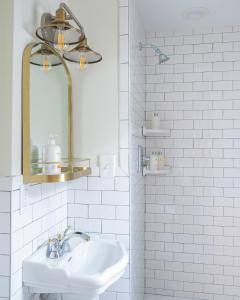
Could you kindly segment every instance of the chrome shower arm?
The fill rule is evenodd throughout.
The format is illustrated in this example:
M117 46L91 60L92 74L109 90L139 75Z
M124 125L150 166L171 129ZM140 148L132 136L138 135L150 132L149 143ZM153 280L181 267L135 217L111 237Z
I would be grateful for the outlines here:
M145 48L151 48L155 50L156 49L158 49L157 46L156 46L152 44L144 44L141 42L139 42L139 50L141 50Z
M84 29L82 25L74 14L71 10L67 5L68 4L66 4L62 2L60 5L60 8L63 8L69 15L72 20L74 20L74 21L80 29L85 36L85 32Z
M161 64L169 60L169 57L160 50L156 45L150 44L144 44L140 42L139 43L139 50L142 51L142 49L147 48L152 49L155 53L159 55L159 64Z
M139 49L140 51L145 48L153 49L154 51L160 54L164 54L156 45L150 44L142 44L140 41L139 45Z

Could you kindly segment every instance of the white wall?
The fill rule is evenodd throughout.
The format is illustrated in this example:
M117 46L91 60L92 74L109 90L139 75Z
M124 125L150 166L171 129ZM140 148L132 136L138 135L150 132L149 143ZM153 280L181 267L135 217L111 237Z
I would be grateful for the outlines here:
M0 20L0 34L4 47L2 45L0 52L1 65L0 72L0 138L0 176L7 176L11 174L11 111L12 105L11 101L12 93L12 46L13 40L12 36L13 28L13 1L1 1Z
M88 157L92 159L94 165L99 154L118 154L118 78L118 0L104 0L100 1L92 0L87 1L83 0L70 0L69 5L76 15L84 27L89 45L92 49L102 54L104 60L97 64L89 65L85 71L81 72L78 64L71 64L70 67L73 80L74 144L74 152L76 157Z
M99 177L99 170L95 168L93 174L87 178L82 178L69 183L68 221L74 228L89 232L93 235L101 236L105 238L114 238L122 241L129 251L130 243L130 221L129 216L130 210L129 187L129 177L120 171L115 178L103 178ZM120 119L118 123L118 127L125 142L120 144L125 148L120 149L124 155L124 165L127 173L128 171L128 126L123 126L129 123L128 96L128 5L128 1L119 1L119 17L120 36L119 36L120 57L116 59L120 69L123 70L120 74L120 81L127 81L127 85L119 86L119 104ZM107 290L100 298L102 300L130 300L130 287L131 281L129 268L128 267L122 278ZM132 261L130 257L130 266Z
M86 9L79 10L79 2L72 1L71 6L74 11L79 11L79 17L81 21L85 26L89 41L90 46L103 54L104 58L103 62L89 67L86 73L81 74L76 65L74 65L72 74L77 74L73 81L74 88L73 93L75 101L74 113L78 128L75 134L76 140L76 156L93 157L95 162L97 154L106 153L119 154L119 145L122 149L126 148L125 143L125 135L119 144L118 112L118 67L117 63L118 51L118 42L117 38L118 30L117 1L110 1L105 0L104 4L83 1L81 5ZM36 27L39 26L41 14L46 11L54 12L58 5L62 1L56 0L52 1L40 0L14 1L13 49L12 58L12 88L9 87L9 97L12 97L12 101L8 102L10 106L8 108L10 117L8 118L9 126L4 121L4 137L9 139L12 134L11 141L2 144L8 145L8 149L3 149L3 154L7 156L1 165L8 164L8 175L21 175L21 85L22 63L22 54L25 47L29 42L36 39L35 34ZM109 11L109 18L105 18L106 11ZM96 5L100 6L96 10ZM97 123L97 127L92 125Z
M0 213L0 230L1 248L0 257L1 261L0 288L0 299L26 300L22 287L22 262L25 257L31 255L38 245L54 234L64 229L67 224L67 184L50 184L26 186L28 190L28 204L23 210L20 206L20 194L21 176L12 177L0 177ZM45 0L31 1L23 1L15 0L12 12L14 16L13 31L6 40L13 38L13 47L10 59L12 66L12 75L9 80L11 92L10 93L9 103L12 109L7 117L7 109L3 111L7 119L4 123L3 127L8 134L11 141L8 143L8 157L5 159L9 167L8 172L0 173L0 175L6 176L7 175L21 175L21 101L22 83L21 79L22 75L22 56L24 48L30 41L35 40L34 31L40 20L41 13L44 11L51 11L54 2L49 3ZM1 161L0 168L5 165Z
M240 170L239 166L240 110L239 102L240 96L240 35L239 26L218 29L212 28L205 31L190 31L167 34L157 32L147 34L147 42L159 45L171 58L165 65L157 65L158 59L151 50L147 50L146 81L146 122L149 126L152 113L157 110L160 114L162 127L171 129L171 136L167 138L147 139L147 152L163 149L167 162L172 168L171 174L164 177L146 177L146 293L158 295L155 299L168 299L171 295L179 299L198 299L231 300L239 298L240 288L239 282L240 210L240 187L239 182Z
M14 20L13 25L13 39L12 62L12 100L11 123L12 128L11 153L11 170L10 175L21 175L21 163L22 159L21 148L21 108L22 86L22 55L24 49L29 42L36 40L35 33L36 28L39 26L42 13L48 11L53 12L57 6L61 1L57 0L52 0L50 4L48 0L14 0L14 7L13 16Z

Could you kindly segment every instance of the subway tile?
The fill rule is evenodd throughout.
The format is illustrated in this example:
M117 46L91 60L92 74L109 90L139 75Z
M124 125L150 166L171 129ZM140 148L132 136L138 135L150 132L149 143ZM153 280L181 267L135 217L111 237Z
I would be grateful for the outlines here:
M208 43L210 44L200 44L194 45L194 52L197 53L207 53L212 52L212 44Z
M41 220L36 220L38 221L33 222L25 227L23 231L23 239L24 245L30 242L41 233L42 225L42 224Z
M0 234L6 234L10 233L10 213L0 213Z
M102 232L105 233L123 234L129 234L129 223L128 221L118 220L102 220Z
M129 139L128 141L129 137L128 136L129 132L128 121L120 121L119 128L120 133L119 131L120 138L119 136L120 142L120 148L128 148L129 144Z
M184 44L193 44L191 45L197 44L201 44L203 39L203 36L199 34L200 35L189 35L184 37Z
M89 233L91 232L100 233L102 232L101 221L102 220L96 219L89 219L79 218L75 218L75 229Z
M119 40L120 48L120 54L119 52L120 59L120 63L128 63L128 55L129 55L128 51L129 47L128 46L128 42L129 36L127 35L124 35L120 36L120 42Z
M9 192L0 192L0 212L4 213L9 212L10 212L11 198L11 193Z
M1 264L0 273L0 277L3 276L10 276L10 255L0 255L0 266Z
M88 180L88 189L91 190L99 190L97 191L106 190L114 190L114 180L113 178L109 178L93 177L89 177Z
M127 177L116 177L115 180L115 189L116 191L125 192L129 191L129 178Z
M9 255L10 253L10 234L0 234L0 255Z
M124 35L128 34L128 22L129 16L128 11L128 7L120 7L119 12L119 33L120 35Z
M101 202L101 192L99 191L83 191L79 190L78 192L76 189L75 194L75 198L74 196L75 201L74 201L75 203L84 204L90 204L88 205L95 204L100 204Z
M90 218L101 219L115 219L116 217L116 210L114 206L100 205L90 205L89 208L89 216Z
M10 279L11 278L7 277L0 276L0 298L1 296L3 300L8 299L9 295L10 287Z
M127 92L120 92L119 101L119 110L120 108L119 114L120 120L128 119L129 114L128 109L128 97L129 97Z
M129 192L124 192L112 191L104 191L102 194L102 203L106 205L129 205Z
M128 85L129 75L128 64L120 64L119 75L119 86L120 92L127 92L128 90Z

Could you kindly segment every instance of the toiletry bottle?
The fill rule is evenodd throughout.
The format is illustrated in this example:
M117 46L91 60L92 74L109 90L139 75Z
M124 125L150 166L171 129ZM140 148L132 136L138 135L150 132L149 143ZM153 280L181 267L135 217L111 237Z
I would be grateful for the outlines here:
M159 152L158 153L158 169L163 169L165 165L165 158L162 151L161 151Z
M32 167L32 174L36 175L39 171L39 151L37 146L32 143L32 140L31 142L31 153L32 161L31 159Z
M158 154L156 152L152 152L152 154L150 156L150 170L154 170L152 171L158 170Z
M43 173L47 175L56 175L61 173L61 162L60 164L61 158L61 150L60 146L56 145L54 135L51 134L49 135L48 144L43 147Z
M152 123L152 129L156 130L160 129L160 125L159 114L155 112L154 114L153 112Z

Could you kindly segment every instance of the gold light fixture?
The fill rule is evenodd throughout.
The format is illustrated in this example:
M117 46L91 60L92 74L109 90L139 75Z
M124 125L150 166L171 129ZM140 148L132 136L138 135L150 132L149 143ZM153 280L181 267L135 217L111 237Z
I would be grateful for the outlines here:
M85 70L88 64L91 64L100 62L102 59L102 55L94 51L88 46L86 37L84 40L79 43L79 45L72 50L63 54L63 58L71 62L78 63L81 71Z
M65 3L61 3L59 8L56 12L56 17L48 13L43 13L41 20L41 27L37 28L36 33L38 38L54 47L57 51L61 53L66 60L80 64L80 69L84 70L88 64L98 63L102 60L102 56L98 53L94 51L87 45L87 41L83 27L76 17L70 9ZM69 21L74 21L77 26L77 28L71 25Z
M62 63L58 57L52 52L43 45L42 45L40 49L33 53L31 56L30 62L32 65L39 66L41 67L44 73L48 73L51 69L53 67L61 65Z

